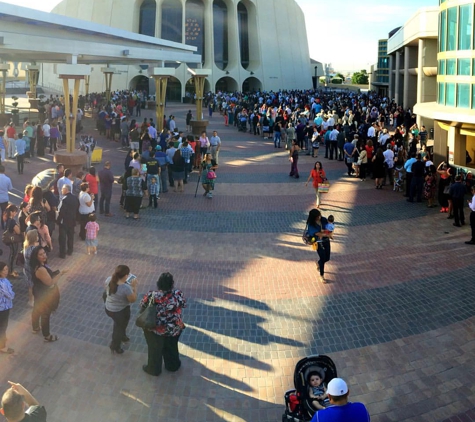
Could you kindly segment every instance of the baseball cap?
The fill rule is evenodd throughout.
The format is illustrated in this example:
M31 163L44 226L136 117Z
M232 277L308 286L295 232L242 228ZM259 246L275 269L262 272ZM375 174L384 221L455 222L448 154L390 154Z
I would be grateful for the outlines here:
M160 145L157 145L155 149L158 151L161 151L162 149Z
M328 384L327 389L327 393L331 395L332 396L342 396L348 393L348 387L346 383L343 379L339 378L333 378Z

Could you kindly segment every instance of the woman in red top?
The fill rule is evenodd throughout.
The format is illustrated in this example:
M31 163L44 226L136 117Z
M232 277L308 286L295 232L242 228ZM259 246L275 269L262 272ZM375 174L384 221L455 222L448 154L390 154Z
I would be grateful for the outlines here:
M372 177L373 169L373 164L372 160L374 153L374 149L372 140L368 140L365 146L365 148L367 156L366 175L367 176L371 175Z
M89 173L85 176L84 181L85 182L89 184L89 193L95 194L94 195L94 207L97 212L98 198L99 198L98 191L98 185L99 179L96 173L95 167L90 166L92 167L89 168Z
M318 188L319 184L326 180L326 175L321 162L317 161L316 163L315 161L314 169L312 169L305 185L306 187L311 178L312 180L313 178L313 186L315 190L316 196L316 208L319 208L320 204L320 193L318 192Z

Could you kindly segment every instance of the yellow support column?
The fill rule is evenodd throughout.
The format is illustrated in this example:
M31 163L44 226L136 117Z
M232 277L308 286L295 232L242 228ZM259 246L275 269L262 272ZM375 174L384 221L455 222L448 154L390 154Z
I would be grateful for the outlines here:
M209 121L203 119L203 110L204 88L206 78L212 71L208 69L189 69L189 71L192 75L195 86L196 92L196 119L191 121L190 124L194 135L200 135L204 131L206 131Z
M27 69L28 73L28 77L30 89L30 92L29 97L33 99L37 99L37 83L39 72L39 66L33 65L28 65Z
M163 122L165 113L165 109L166 95L167 85L169 77L175 76L175 69L171 68L158 67L151 70L151 75L155 81L156 97L156 129L159 134L163 129Z
M1 80L0 83L0 114L5 114L5 103L6 87L6 83L7 73L10 67L10 65L5 63L0 63Z
M114 72L115 74L116 69L108 67L104 67L106 68L101 68L101 70L104 74L105 78L106 90L106 99L108 103L111 99L111 95L112 79Z
M65 114L67 119L66 130L66 151L60 150L55 153L55 161L63 163L66 168L71 168L74 173L82 168L86 163L86 153L75 149L76 135L76 120L78 108L78 101L80 84L81 80L90 74L91 70L90 66L84 65L63 65L57 65L58 78L62 79L65 102ZM70 80L74 81L72 89L72 103L70 100Z

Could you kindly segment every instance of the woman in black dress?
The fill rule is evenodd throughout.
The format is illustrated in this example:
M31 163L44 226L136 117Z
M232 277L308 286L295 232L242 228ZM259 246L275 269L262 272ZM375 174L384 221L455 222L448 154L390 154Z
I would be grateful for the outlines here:
M373 176L375 180L376 189L382 189L382 184L384 180L385 176L384 157L383 152L381 148L378 148L376 155L372 158L373 164Z

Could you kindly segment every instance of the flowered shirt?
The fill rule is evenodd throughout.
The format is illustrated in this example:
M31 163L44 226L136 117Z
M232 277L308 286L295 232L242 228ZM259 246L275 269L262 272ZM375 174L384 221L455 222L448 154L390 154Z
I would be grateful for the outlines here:
M0 278L0 311L4 311L12 308L13 300L15 296L15 294L12 289L12 286L8 279L4 278Z
M182 318L182 308L186 308L186 300L180 290L176 290L167 292L159 291L151 291L145 295L140 304L143 310L147 307L151 297L153 296L156 309L156 328L151 331L158 335L167 336L178 336L185 327Z

